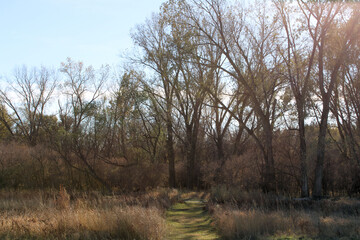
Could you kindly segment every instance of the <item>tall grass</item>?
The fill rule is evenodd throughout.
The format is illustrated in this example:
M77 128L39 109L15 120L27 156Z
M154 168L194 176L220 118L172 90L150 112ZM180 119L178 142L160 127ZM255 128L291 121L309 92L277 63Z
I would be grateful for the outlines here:
M80 194L72 198L63 187L59 192L48 193L40 192L33 192L32 196L29 192L0 192L0 210L1 214L0 223L0 239L117 239L163 239L166 233L166 225L162 207L168 204L169 194L164 191L151 192L137 198L134 196L103 196L99 194ZM143 200L143 204L139 204L135 199L139 201Z
M284 235L289 236L304 236L318 238L322 239L325 238L337 239L343 237L348 237L352 239L360 239L360 221L358 217L353 216L335 215L323 217L322 215L316 212L296 211L292 212L280 211L265 212L261 210L225 210L220 208L214 211L215 222L222 236L223 236L227 239L255 239L261 236L280 236Z
M360 201L357 199L341 198L337 199L325 199L320 201L304 200L298 200L272 194L264 194L260 192L243 192L237 189L231 189L222 186L212 189L210 200L208 204L208 208L213 215L215 224L222 236L226 239L253 239L284 236L297 236L308 237L316 239L360 239Z
M125 208L121 207L104 210L94 209L78 209L64 210L48 209L41 211L29 211L22 213L14 211L5 213L0 221L0 238L26 238L67 239L102 239L106 238L111 239L162 239L165 233L165 220L157 209L153 208L131 207Z

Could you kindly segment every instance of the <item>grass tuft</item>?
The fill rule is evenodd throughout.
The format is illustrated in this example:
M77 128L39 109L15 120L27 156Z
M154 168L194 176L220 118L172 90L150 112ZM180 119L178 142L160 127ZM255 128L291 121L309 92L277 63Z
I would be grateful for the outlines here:
M61 184L60 187L59 192L56 198L55 205L56 205L58 209L62 210L67 209L70 207L70 196L67 192L65 188Z

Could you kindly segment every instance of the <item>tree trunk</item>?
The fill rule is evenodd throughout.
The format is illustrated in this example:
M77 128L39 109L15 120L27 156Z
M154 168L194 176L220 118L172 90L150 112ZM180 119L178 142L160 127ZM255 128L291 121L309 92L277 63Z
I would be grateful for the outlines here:
M173 143L173 132L171 118L168 117L167 120L167 139L166 143L167 147L167 156L169 164L169 186L170 188L174 188L176 187L175 168L175 157Z
M196 162L196 155L197 135L197 131L190 126L186 126L186 133L187 137L186 142L186 148L187 168L187 176L188 174L187 183L188 188L193 189L198 185L199 176L198 165Z
M298 114L299 134L300 146L299 153L300 151L301 171L301 196L302 198L309 197L308 179L307 160L307 151L306 146L305 131L304 114L303 105L301 104L298 108Z
M323 177L324 166L325 146L325 140L327 128L328 117L330 109L330 101L331 95L335 86L336 81L338 74L339 69L344 58L343 59L345 52L345 48L341 54L342 56L338 57L331 74L329 86L326 93L324 89L325 83L324 85L323 62L323 50L322 46L319 50L319 77L321 94L323 99L322 110L318 140L317 151L317 159L315 173L315 179L313 191L313 198L321 198L323 193L322 185Z
M272 129L269 125L264 128L265 140L265 153L264 157L265 163L265 170L264 174L265 174L264 180L263 187L264 192L275 192L276 190L276 186L275 171L273 154L272 141Z
M213 179L216 185L217 182L218 183L221 177L221 171L223 168L225 164L225 155L223 145L223 137L221 134L220 136L218 135L216 144L217 150L217 159L219 163L220 161L220 166L218 167L217 168L214 174L214 178Z
M322 184L324 167L325 147L325 141L327 126L328 117L329 109L329 101L327 96L327 99L324 99L323 106L323 111L321 117L320 127L319 131L317 149L317 157L315 173L315 179L313 191L313 197L316 198L321 198L323 193Z

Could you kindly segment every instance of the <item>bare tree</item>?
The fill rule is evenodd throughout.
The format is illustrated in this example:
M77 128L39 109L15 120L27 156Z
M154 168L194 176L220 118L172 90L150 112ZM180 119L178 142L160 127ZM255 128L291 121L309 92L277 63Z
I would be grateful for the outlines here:
M299 153L301 165L301 197L309 197L308 176L305 129L305 120L307 115L306 104L307 99L310 97L311 73L314 66L316 50L319 42L320 30L320 23L316 22L314 26L311 26L312 18L305 13L301 1L298 7L285 2L277 1L276 6L279 11L285 35L285 48L283 48L279 42L279 50L285 64L287 71L285 75L289 84L296 103L296 106L299 137ZM313 31L312 37L304 35L303 26L304 26L312 27ZM302 22L293 20L298 16L304 16L304 21Z
M147 20L146 24L138 26L136 30L132 35L133 41L142 50L144 55L134 60L151 69L156 73L156 82L147 84L148 92L153 94L154 98L153 99L157 101L160 112L159 112L165 121L167 134L166 140L167 158L169 165L169 187L176 187L175 168L175 159L173 125L173 109L174 87L172 83L178 81L179 74L179 70L175 64L171 60L170 46L171 42L171 37L167 31L167 28L169 24L163 16L159 15L153 15L152 19Z
M319 122L319 131L317 147L317 154L314 185L313 192L313 197L318 198L322 197L323 193L322 191L325 151L325 140L328 123L328 118L330 110L330 101L339 76L339 70L356 38L358 36L359 26L359 14L352 15L350 19L346 20L345 13L346 4L338 2L327 3L308 3L302 5L303 13L309 23L307 29L314 42L317 42L317 60L316 64L317 70L317 74L316 81L318 89L317 95L321 100L321 114ZM315 22L315 26L310 23Z
M61 71L65 77L63 85L63 93L65 96L65 103L61 104L59 100L59 114L61 122L60 124L65 131L54 142L53 147L61 156L64 161L71 167L81 172L88 174L109 189L108 185L98 171L97 167L101 158L100 143L97 134L96 114L98 109L97 102L103 93L102 88L108 77L109 69L107 65L97 72L91 67L85 67L82 62L75 62L68 58L67 61L61 64Z
M360 166L360 90L360 64L358 60L360 56L360 31L357 31L358 36L351 49L347 54L346 58L340 69L340 76L337 85L334 89L334 93L330 105L330 109L336 120L337 125L340 137L340 139L333 138L337 143L338 148L342 154L342 156L354 166L354 170L357 173ZM350 192L356 192L356 184L359 184L360 179L358 174L353 174L349 172L353 179L353 184L349 186ZM353 9L353 11L360 11L357 9ZM360 14L356 12L352 14ZM359 28L360 24L356 27Z
M54 71L42 67L39 69L36 68L29 70L24 66L15 70L13 79L6 91L0 89L0 96L1 102L9 108L12 123L14 124L16 129L21 135L25 137L27 142L32 145L36 145L39 131L43 124L43 120L47 105L54 91L57 81ZM7 127L12 134L14 134L10 128L10 123L7 123Z
M275 44L277 36L275 33L278 31L278 19L275 15L269 18L265 17L265 10L267 6L263 5L259 7L252 12L253 16L246 16L243 10L237 5L231 6L231 10L225 1L217 0L209 1L194 1L193 5L189 5L186 12L189 19L192 19L191 25L198 30L202 38L203 44L208 44L216 46L221 52L226 60L226 64L218 67L235 80L244 89L244 93L249 99L249 105L253 110L256 116L258 128L261 132L256 133L250 129L247 130L254 138L260 147L264 157L263 187L265 191L274 191L276 187L275 176L274 158L272 145L273 131L277 117L277 102L276 97L282 85L281 77L278 73L281 63L279 57L274 53L276 48Z

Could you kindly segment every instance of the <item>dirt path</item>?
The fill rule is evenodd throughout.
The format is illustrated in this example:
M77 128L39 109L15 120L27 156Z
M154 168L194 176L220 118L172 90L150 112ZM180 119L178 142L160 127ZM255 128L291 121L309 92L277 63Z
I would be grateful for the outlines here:
M166 214L169 231L168 239L187 239L191 240L212 239L220 239L211 223L210 215L205 210L205 205L203 201L199 199L188 199L182 203L178 203L174 205L168 210Z

